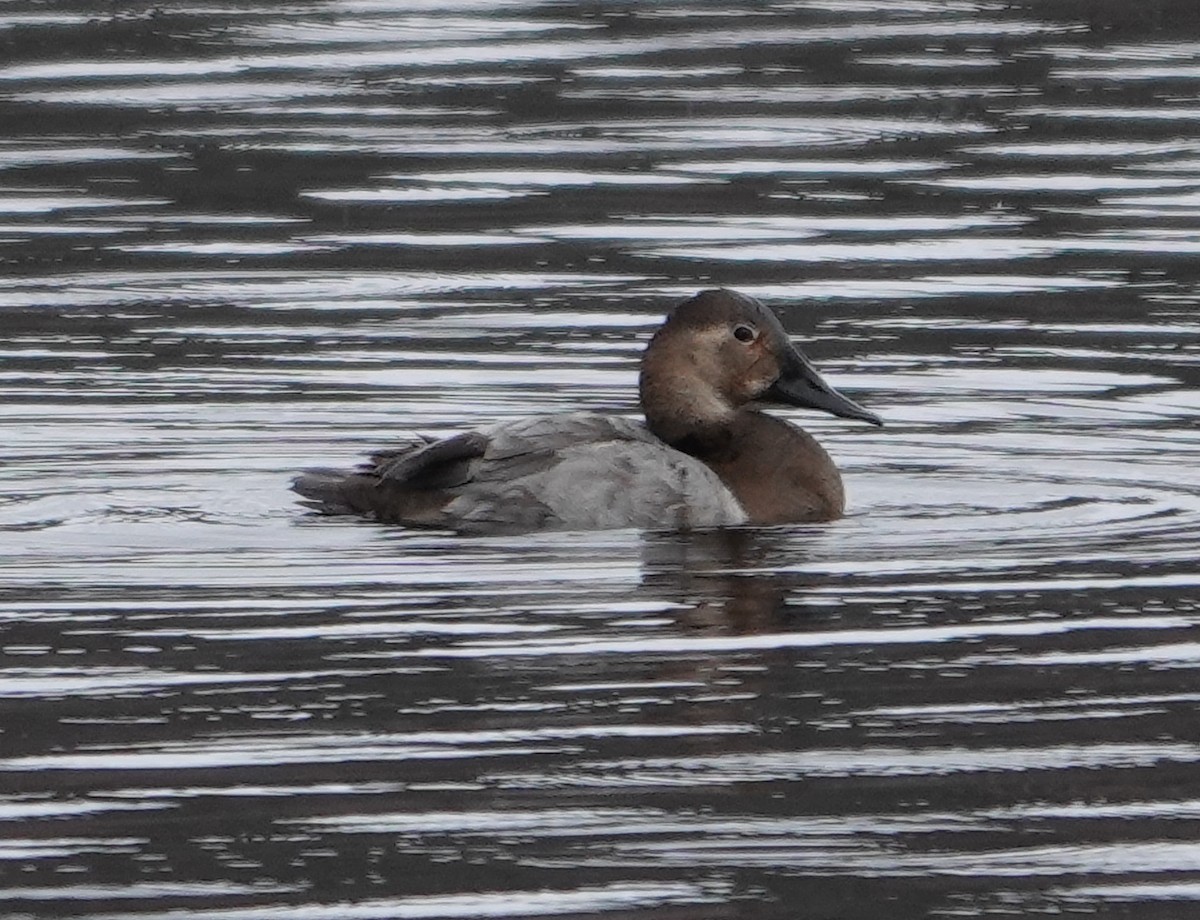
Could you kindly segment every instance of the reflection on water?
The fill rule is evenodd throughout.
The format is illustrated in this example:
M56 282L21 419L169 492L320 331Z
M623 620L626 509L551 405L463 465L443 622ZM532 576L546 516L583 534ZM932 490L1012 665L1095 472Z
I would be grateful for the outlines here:
M1200 895L1196 735L1198 470L1195 221L1200 212L1200 142L1194 138L1200 23L1183 4L796 1L769 5L317 2L125 11L17 0L0 11L0 426L0 891L13 917L215 918L746 917L952 917L1076 912L1151 919L1190 916ZM718 283L767 300L830 376L888 418L882 431L804 416L845 472L851 516L834 524L692 535L617 533L460 538L308 516L285 486L296 468L349 462L408 428L440 433L540 410L634 413L637 355L669 304Z

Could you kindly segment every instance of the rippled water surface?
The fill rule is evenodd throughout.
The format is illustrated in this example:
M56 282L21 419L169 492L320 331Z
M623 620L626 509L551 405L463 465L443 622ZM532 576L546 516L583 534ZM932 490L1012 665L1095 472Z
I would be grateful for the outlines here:
M190 918L220 920L531 917L836 918L1086 915L1180 919L1200 912L1200 435L1200 15L1185 1L801 0L767 3L597 3L441 0L136 5L6 0L0 10L0 914L16 918ZM835 524L690 535L625 532L466 538L311 516L294 504L286 482L301 467L348 463L407 429L441 433L535 411L636 412L636 365L647 336L675 300L720 283L769 303L830 378L887 419L885 429L794 413L834 454L848 483L850 515Z

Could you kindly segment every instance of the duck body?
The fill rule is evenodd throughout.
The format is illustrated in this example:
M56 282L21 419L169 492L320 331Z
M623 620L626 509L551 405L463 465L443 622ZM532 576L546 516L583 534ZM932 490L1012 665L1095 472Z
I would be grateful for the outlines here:
M729 290L705 291L680 305L653 337L643 358L639 387L646 424L622 417L587 413L533 416L441 439L414 437L398 447L376 453L354 473L314 469L297 477L292 488L323 513L361 514L383 523L485 533L558 529L587 530L622 528L678 530L830 520L844 513L842 480L831 458L808 432L752 406L762 399L807 406L880 424L877 417L827 385L787 337L777 319L757 301Z
M383 523L451 529L466 532L516 532L549 529L584 530L623 528L686 530L746 524L747 514L716 472L699 461L662 443L639 422L617 416L576 413L527 417L438 441L418 443L377 454L356 474L316 471L302 475L293 486L322 510L369 515Z

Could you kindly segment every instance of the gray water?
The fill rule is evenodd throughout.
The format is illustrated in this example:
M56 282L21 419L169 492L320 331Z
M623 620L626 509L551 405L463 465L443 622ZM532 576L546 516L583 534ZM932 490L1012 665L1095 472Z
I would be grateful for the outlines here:
M1200 319L1200 15L1191 3L820 0L589 3L470 0L121 5L7 0L0 13L0 915L7 917L362 920L378 918L874 918L1075 915L1178 919L1200 911L1200 570ZM850 514L834 524L687 536L623 532L468 539L311 516L294 504L286 481L306 465L348 465L402 431L449 432L531 412L589 410L634 414L639 350L672 302L719 283L756 295L777 310L830 380L887 418L885 429L790 412L829 448L846 476Z

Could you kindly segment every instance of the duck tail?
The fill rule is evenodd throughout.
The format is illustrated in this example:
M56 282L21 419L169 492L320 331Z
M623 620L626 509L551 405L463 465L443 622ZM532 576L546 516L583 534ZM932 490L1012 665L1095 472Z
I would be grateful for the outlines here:
M302 497L301 504L326 514L351 514L357 511L346 495L345 487L349 478L345 472L329 469L312 469L304 472L294 478L291 484L291 489Z

